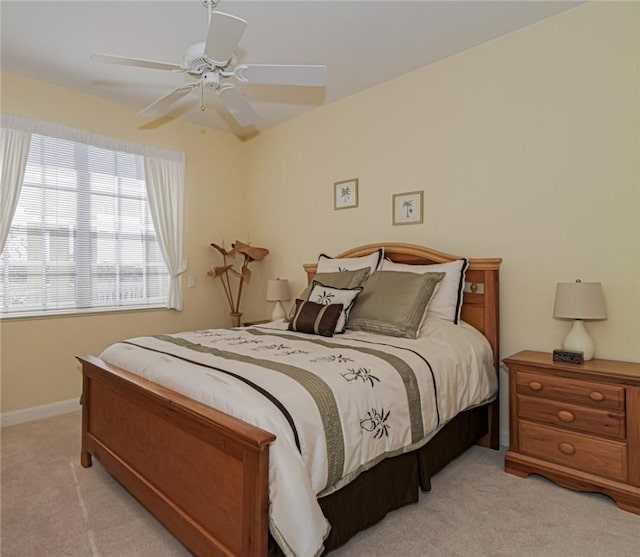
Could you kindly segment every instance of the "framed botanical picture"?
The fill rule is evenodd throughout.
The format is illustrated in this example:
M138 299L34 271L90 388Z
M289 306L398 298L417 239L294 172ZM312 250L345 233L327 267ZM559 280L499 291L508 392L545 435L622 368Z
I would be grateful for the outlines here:
M419 224L423 223L423 191L415 191L411 192L406 192L392 195L392 207L393 225L414 224Z
M346 180L334 183L334 209L340 209L353 208L358 206L358 181L357 177L352 179Z

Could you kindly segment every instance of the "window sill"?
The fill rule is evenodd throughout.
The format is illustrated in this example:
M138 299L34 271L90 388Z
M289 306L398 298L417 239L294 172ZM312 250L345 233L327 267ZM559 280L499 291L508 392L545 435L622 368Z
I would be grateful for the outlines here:
M0 314L0 321L35 320L58 318L81 317L95 315L115 314L119 313L138 312L169 310L165 305L154 305L152 306L146 305L144 306L130 306L118 308L107 308L103 309L97 308L92 308L84 310L67 310L49 313L36 313L38 312L4 315Z

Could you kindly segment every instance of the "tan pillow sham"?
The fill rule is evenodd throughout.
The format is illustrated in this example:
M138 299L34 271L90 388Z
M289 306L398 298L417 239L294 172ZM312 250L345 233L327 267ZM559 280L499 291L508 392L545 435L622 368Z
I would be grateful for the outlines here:
M409 272L377 271L368 278L350 313L347 325L347 329L358 330L397 337L416 338L428 306L435 292L437 285L445 276L444 272L418 274Z

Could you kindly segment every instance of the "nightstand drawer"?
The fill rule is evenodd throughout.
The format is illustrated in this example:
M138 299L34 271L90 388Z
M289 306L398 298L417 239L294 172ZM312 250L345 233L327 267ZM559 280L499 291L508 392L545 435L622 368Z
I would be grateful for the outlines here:
M579 406L565 402L546 399L529 396L518 395L518 417L538 421L567 428L597 435L604 435L621 439L625 438L626 431L625 424L625 412L618 410L601 409L585 406Z
M524 395L570 401L574 403L591 405L590 406L623 410L625 406L625 390L622 386L570 379L563 377L538 373L517 369L516 382L516 387L518 395Z
M520 452L548 461L557 463L568 467L625 482L627 478L627 445L619 442L589 437L581 434L522 421L518 424L520 440Z

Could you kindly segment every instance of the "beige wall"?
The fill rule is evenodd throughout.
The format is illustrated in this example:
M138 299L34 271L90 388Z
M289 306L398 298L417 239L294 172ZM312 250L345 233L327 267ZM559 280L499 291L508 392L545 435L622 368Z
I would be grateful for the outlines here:
M579 279L603 282L610 319L586 325L595 339L597 356L640 361L640 171L639 5L635 3L590 3L313 112L262 133L248 144L250 168L249 213L253 216L256 233L274 252L265 265L265 273L287 277L300 289L305 281L300 263L314 261L321 250L331 255L356 245L378 241L398 241L416 243L471 257L502 257L501 290L501 358L521 349L551 350L559 346L570 325L551 318L556 282ZM393 227L391 223L391 197L393 193L424 189L425 217L423 225ZM357 176L359 180L359 208L333 211L332 183Z
M227 325L228 311L221 287L205 274L210 265L216 263L215 253L208 247L212 241L230 240L235 234L247 234L242 227L238 228L236 216L242 211L241 180L239 172L242 168L241 142L229 134L205 129L189 123L175 121L152 130L136 129L146 121L135 116L135 109L62 88L10 74L3 73L1 87L2 110L39 119L51 121L121 139L153 144L186 152L185 205L185 255L190 265L186 275L194 275L198 281L195 289L188 289L184 280L184 311L160 310L35 319L8 319L0 321L2 404L3 412L69 399L79 395L81 383L79 366L74 359L74 354L99 353L110 343L122 338L171 331Z
M558 346L569 325L551 318L555 283L577 279L603 282L610 319L586 325L595 337L597 356L640 361L640 62L640 11L637 3L590 3L280 125L243 144L229 136L176 122L147 134L132 128L133 110L69 91L8 76L2 86L3 109L124 138L183 149L187 152L186 250L191 272L199 278L198 289L185 291L184 314L168 311L89 317L2 322L3 411L69 398L79 393L79 374L71 355L99 351L112 340L138 334L226 324L226 308L218 286L202 275L215 259L207 248L210 241L246 237L272 251L267 259L253 267L254 277L243 304L246 317L268 316L273 306L263 301L266 277L288 277L297 291L305 283L301 263L313 261L321 251L332 254L360 244L381 241L412 242L471 257L504 257L501 279L501 357L523 348L549 350ZM391 194L422 189L425 193L425 223L419 226L391 226ZM359 208L333 211L332 182L358 176L360 183ZM40 356L31 354L34 346L41 346Z
M320 250L331 254L362 243L385 240L415 242L466 256L502 256L502 356L524 348L547 350L557 347L568 325L551 319L555 283L577 279L603 282L610 319L586 325L594 335L598 356L640 360L640 180L638 164L640 117L638 5L593 3L567 12L273 128L248 143L251 178L248 199L257 234L274 252L266 263L271 273L294 279L297 289L305 280L299 263L313 261ZM425 224L394 227L391 223L391 194L422 189L425 193ZM332 182L356 176L360 179L360 197L357 209L333 211Z

